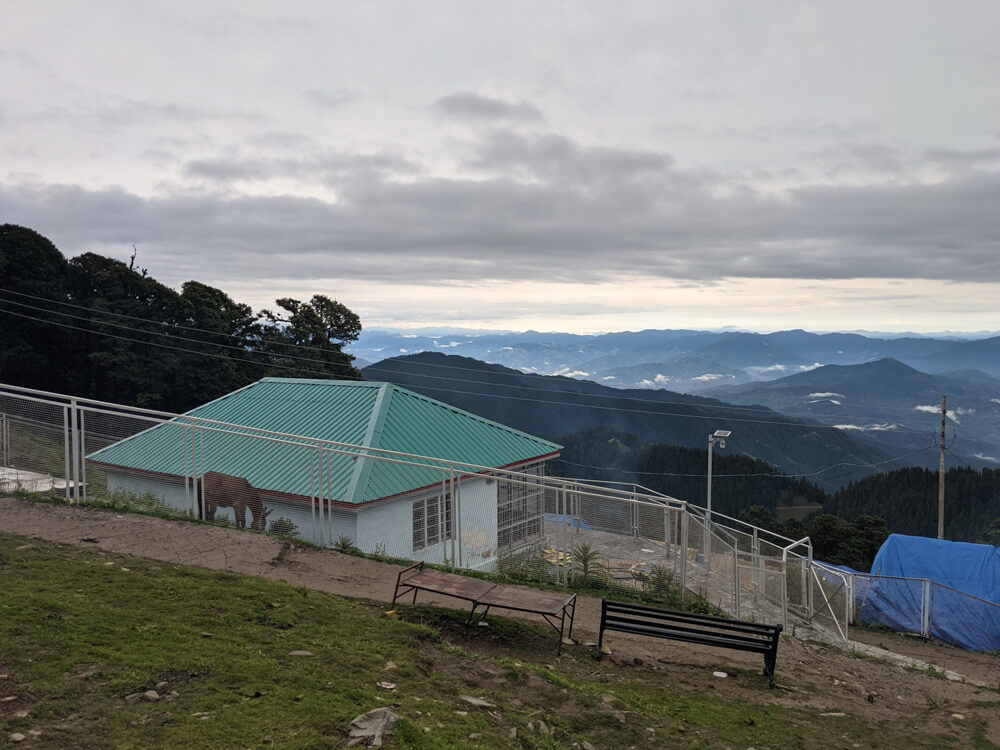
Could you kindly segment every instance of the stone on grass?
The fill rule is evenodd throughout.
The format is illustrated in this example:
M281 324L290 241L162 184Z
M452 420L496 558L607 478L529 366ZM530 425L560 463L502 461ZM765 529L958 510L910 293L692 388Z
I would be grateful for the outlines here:
M349 725L349 739L348 746L355 746L363 744L373 747L381 747L384 735L391 734L393 725L401 718L389 708L378 708L358 716Z
M133 693L125 696L124 700L129 703L135 703L143 698L143 693Z
M582 750L596 750L596 748L593 744L588 741L584 740L581 744Z
M15 733L9 734L9 740L14 743L18 743L26 739L25 735L20 733Z
M160 694L155 690L146 690L142 695L142 699L149 702L154 702L160 700Z
M483 699L461 694L460 699L465 702L475 707L486 708L492 708L496 705Z
M288 656L301 657L311 657L313 656L312 652L305 650L294 650L289 652Z
M713 671L713 676L717 678L727 678L728 674L726 672L720 671Z

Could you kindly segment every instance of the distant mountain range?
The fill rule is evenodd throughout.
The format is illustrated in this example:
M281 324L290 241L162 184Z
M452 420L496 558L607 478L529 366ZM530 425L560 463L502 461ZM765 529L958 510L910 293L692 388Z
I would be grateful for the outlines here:
M650 330L586 336L576 334L527 332L411 332L374 330L365 331L350 351L368 362L427 351L465 356L526 372L573 377L619 388L666 389L696 394L727 385L744 385L751 382L772 380L830 365L855 365L891 358L928 374L944 374L962 370L977 370L989 377L1000 378L1000 336L960 339L951 335L939 337L862 335L857 333L812 333L797 329L766 334L726 331Z
M960 370L934 375L921 372L895 359L889 358L858 365L830 365L767 382L720 386L705 393L735 404L766 406L787 415L808 418L874 436L884 445L916 448L939 439L941 395L948 396L948 432L951 450L967 457L972 465L1000 466L1000 381L978 370Z
M727 450L764 461L789 474L810 474L834 466L811 479L829 490L871 473L873 464L888 470L904 465L936 466L936 453L927 450L899 463L889 461L904 452L927 447L932 436L924 429L899 442L883 441L883 432L838 429L820 424L829 421L824 414L793 416L780 413L764 404L748 408L709 398L663 390L624 390L563 376L539 376L465 357L427 352L390 358L362 370L367 379L389 381L502 423L553 440L598 427L621 431L646 442L705 449L708 435L720 428L734 431ZM808 408L808 394L836 390L821 370L812 382L793 384L797 394L784 396L780 387L767 395ZM949 465L971 463L967 457L957 454L949 457ZM934 403L930 395L919 392L928 407ZM760 402L756 393L739 403ZM933 423L933 416L916 411L916 417L928 417ZM863 386L859 385L854 397L859 399ZM571 466L564 473L580 475ZM829 400L834 396L823 396L815 401Z

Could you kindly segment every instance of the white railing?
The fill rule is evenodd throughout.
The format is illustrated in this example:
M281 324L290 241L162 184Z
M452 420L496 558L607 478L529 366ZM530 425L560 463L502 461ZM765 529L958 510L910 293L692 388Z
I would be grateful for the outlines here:
M459 460L376 448L69 396L21 387L0 385L0 467L51 477L50 490L60 492L68 502L132 502L137 509L155 501L177 514L210 521L220 509L238 525L244 525L248 509L213 489L211 476L223 457L241 456L243 464L282 466L309 511L281 518L280 529L322 546L334 546L345 536L364 551L441 563L453 567L525 570L564 584L579 576L587 554L600 562L604 582L658 591L668 582L700 595L733 616L789 624L790 613L799 625L823 625L835 640L846 638L847 618L832 617L832 601L824 595L814 609L815 575L809 538L797 541L716 512L709 516L699 507L638 485L556 477L473 464ZM414 540L419 529L421 545L398 542L410 533L399 524L361 533L360 515L340 502L334 480L337 463L363 461L427 471L429 481L420 491L397 498L422 503L421 515L413 514ZM175 473L169 477L131 476L131 483L92 457L95 452L154 428L165 430L161 448L170 458ZM275 487L255 488L246 484L255 495L248 502L254 528L276 531L274 512L290 513ZM525 508L507 508L514 520L498 518L498 502L484 505L481 484L500 483L524 490L516 495ZM488 555L473 554L470 538L484 535ZM121 488L148 488L156 491L129 501Z

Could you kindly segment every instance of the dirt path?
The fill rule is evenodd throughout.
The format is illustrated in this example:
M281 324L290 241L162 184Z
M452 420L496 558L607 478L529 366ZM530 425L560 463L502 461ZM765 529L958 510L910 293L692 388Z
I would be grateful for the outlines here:
M918 714L931 731L947 731L951 723L982 720L986 738L1000 745L1000 696L997 691L941 679L898 666L852 655L833 647L784 638L778 654L777 677L784 690L761 691L758 677L761 666L760 656L613 634L614 666L663 670L672 678L724 692L737 691L755 696L754 700L772 701L821 712L843 712L878 721L905 721ZM264 534L75 506L50 505L0 497L0 531L167 562L249 574L349 597L390 603L399 566L317 549L294 547ZM979 682L1000 687L1000 658L882 634L864 640L953 669ZM595 640L600 614L600 599L579 597L574 638L579 641ZM420 602L462 608L457 601L421 594ZM736 679L712 680L715 669L737 674ZM539 623L540 618L524 617Z

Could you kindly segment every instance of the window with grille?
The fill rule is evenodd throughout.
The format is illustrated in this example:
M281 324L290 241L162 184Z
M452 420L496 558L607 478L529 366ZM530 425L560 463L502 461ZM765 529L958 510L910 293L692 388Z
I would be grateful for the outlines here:
M497 522L498 536L497 541L499 549L508 551L540 539L543 533L544 490L541 481L544 471L544 464L538 463L519 469L518 473L529 476L517 478L522 481L512 481L499 478L497 484ZM538 484L534 484L530 477L539 477Z
M452 505L450 489L443 497L440 492L436 494L423 497L414 501L412 507L413 531L413 548L415 552L445 541L452 539Z

